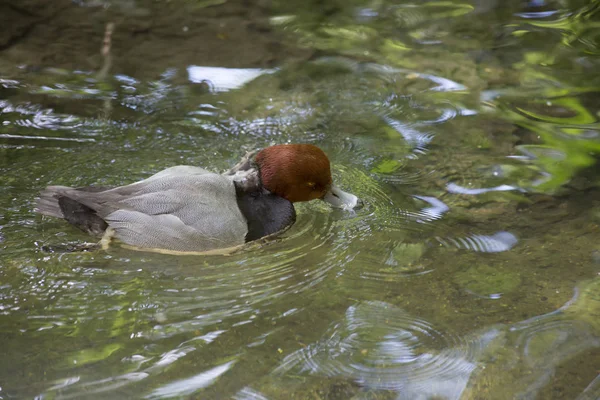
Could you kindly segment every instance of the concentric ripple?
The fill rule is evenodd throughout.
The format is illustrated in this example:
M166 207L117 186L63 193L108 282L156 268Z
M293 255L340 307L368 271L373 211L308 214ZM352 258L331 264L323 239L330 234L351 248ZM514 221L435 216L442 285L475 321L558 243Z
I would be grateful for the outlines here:
M353 241L350 248L358 250L352 268L346 268L345 277L351 279L365 291L367 286L372 286L374 290L380 290L383 283L404 279L408 276L431 272L433 268L428 261L429 257L423 257L428 250L428 235L439 223L449 208L443 201L431 196L391 196L395 193L387 194L384 185L358 169L338 167L340 174L335 176L334 180L355 194L364 201L364 207L356 211L354 216L345 221L341 230L346 240Z
M459 249L469 250L477 252L493 253L507 251L513 248L518 242L517 237L512 233L504 231L500 231L490 235L473 234L469 236L456 238L445 238L437 237L436 239L443 245L449 247L455 247Z
M197 257L193 256L171 257L152 254L152 257L118 248L112 250L113 256L128 260L123 266L129 270L135 266L144 271L175 277L179 280L178 290L167 289L155 291L152 296L154 313L160 323L139 334L153 338L166 337L212 325L224 321L237 324L250 321L259 313L258 309L285 295L296 294L319 285L330 273L335 273L356 257L360 250L354 246L356 240L370 233L361 227L371 218L370 205L356 212L335 210L321 202L297 205L297 220L292 228L277 238L253 243L244 251L228 256ZM358 195L365 199L366 192L358 191ZM340 186L347 188L343 180Z
M364 302L348 308L344 320L336 324L324 334L323 339L286 357L280 366L275 370L275 374L300 373L349 378L367 388L398 391L404 400L424 395L445 397L451 393L461 392L475 366L474 362L481 350L479 344L471 344L452 334L438 330L426 321L411 316L400 309L384 302Z

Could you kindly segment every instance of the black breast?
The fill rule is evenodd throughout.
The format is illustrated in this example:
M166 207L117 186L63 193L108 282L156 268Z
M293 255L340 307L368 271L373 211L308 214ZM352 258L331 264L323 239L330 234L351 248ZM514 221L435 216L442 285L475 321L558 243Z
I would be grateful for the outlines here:
M296 216L295 210L293 204L289 201L272 193L261 187L254 190L244 190L241 185L235 182L237 203L248 224L248 232L246 236L246 243L280 231L291 225L295 222Z

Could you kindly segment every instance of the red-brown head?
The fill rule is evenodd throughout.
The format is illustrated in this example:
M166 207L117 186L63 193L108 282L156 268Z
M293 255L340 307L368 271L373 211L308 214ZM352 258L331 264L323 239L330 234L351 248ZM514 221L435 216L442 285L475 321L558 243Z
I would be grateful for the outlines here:
M329 159L323 151L314 145L306 144L290 144L286 145L275 145L261 150L256 156L255 160L259 168L261 181L264 187L270 191L292 202L308 201L325 197L332 184L332 179Z
M351 194L343 192L333 184L329 159L321 149L313 145L307 144L287 144L285 145L275 145L262 150L255 156L255 161L259 168L261 181L264 187L271 192L292 202L310 201L316 199L323 199L336 207L345 208L355 208L359 203L358 198Z

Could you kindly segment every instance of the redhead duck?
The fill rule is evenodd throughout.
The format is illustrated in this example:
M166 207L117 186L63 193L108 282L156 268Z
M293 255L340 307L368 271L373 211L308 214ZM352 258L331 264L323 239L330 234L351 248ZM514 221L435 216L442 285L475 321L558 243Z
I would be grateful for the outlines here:
M44 215L62 218L87 233L102 237L105 243L114 237L125 245L150 250L181 252L205 252L235 247L284 230L294 223L296 216L293 203L321 199L338 208L352 209L360 203L357 197L342 191L333 184L328 156L319 148L309 144L286 144L272 146L248 154L233 168L221 175L194 166L177 166L166 169L138 182L114 188L50 186L41 192L36 211Z

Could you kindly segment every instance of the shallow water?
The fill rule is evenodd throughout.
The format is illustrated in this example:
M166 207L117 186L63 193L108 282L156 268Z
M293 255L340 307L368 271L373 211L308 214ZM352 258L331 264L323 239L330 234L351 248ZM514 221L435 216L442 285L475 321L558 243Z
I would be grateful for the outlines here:
M3 341L0 362L0 399L16 398L397 399L600 399L600 290L598 155L600 66L600 6L597 1L347 2L281 2L96 0L43 2L31 0L0 5L6 27L0 37L0 320ZM119 185L139 180L167 167L184 163L226 171L248 150L284 142L316 143L331 159L336 183L366 201L357 211L336 211L319 202L297 205L298 223L278 238L229 256L174 256L123 249L89 252L68 249L91 239L62 221L36 215L32 210L37 193L47 185ZM113 30L101 53L107 28L113 22Z

